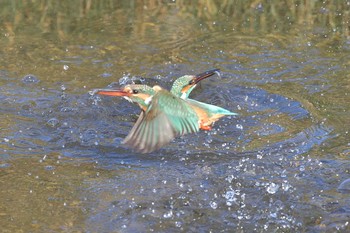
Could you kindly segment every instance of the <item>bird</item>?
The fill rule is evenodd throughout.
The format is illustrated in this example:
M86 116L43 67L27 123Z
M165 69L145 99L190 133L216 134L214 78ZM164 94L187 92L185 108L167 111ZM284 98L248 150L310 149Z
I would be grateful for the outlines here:
M139 105L142 110L140 116L127 136L123 141L123 143L141 153L149 153L158 149L167 144L176 137L191 133L195 133L201 130L210 130L214 122L226 115L237 115L237 114L217 106L204 103L194 100L188 98L189 93L191 92L197 83L205 78L213 75L214 69L195 76L187 77L179 77L182 78L174 90L175 81L172 89L169 91L157 85L153 87L145 85L133 84L125 85L121 90L107 89L98 89L94 92L101 95L120 96ZM187 80L195 80L191 82Z

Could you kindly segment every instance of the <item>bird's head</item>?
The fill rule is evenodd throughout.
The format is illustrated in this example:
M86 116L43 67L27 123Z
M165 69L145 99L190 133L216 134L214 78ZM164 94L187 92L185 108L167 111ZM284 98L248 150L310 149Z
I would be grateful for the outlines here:
M148 106L150 101L149 101L155 93L155 91L153 88L146 85L134 84L130 84L125 86L120 89L99 89L95 90L96 95L97 94L111 96L118 96L123 97L129 101L135 103L136 103L144 110L146 110Z
M186 75L181 77L174 81L171 91L174 94L183 99L186 99L199 82L219 72L219 69L214 69L195 75Z

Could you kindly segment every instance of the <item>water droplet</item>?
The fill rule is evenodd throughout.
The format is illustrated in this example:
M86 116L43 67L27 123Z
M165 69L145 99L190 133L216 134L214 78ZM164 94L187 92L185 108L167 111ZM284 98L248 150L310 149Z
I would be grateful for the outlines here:
M243 130L243 126L240 124L236 124L236 128L242 130Z
M93 96L97 93L95 92L98 92L98 89L96 89L88 91L88 94L92 96ZM85 88L85 87L84 86L84 88Z
M176 221L175 224L175 226L180 228L182 226L182 222Z
M211 201L210 203L210 207L213 209L217 209L218 206L216 202L215 201Z
M235 192L233 191L227 191L225 195L226 200L231 202L235 200Z
M130 81L130 74L125 74L127 75L122 75L124 76L120 79L119 80L119 85L123 86L129 83Z
M68 65L64 65L63 68L64 70L68 70L69 68L69 66Z
M226 205L228 206L232 206L233 202L236 203L237 199L235 196L236 192L235 194L235 191L231 190L232 191L227 191L225 195L224 196L226 200ZM238 194L239 196L239 193Z
M49 166L45 166L45 170L50 171L55 169L55 167L53 166L47 165Z
M37 83L41 82L40 81L35 75L29 74L30 75L26 75L22 78L22 82L26 84Z
M236 178L232 175L228 176L225 180L227 180L229 183L233 183L231 182Z
M279 185L272 182L272 183L269 184L266 189L268 193L273 194L275 194L278 190L280 186Z
M167 211L169 212L164 213L163 217L166 218L171 218L173 215L173 211L171 210Z
M41 163L46 159L47 155L44 155L42 159L39 160L40 164Z
M288 191L291 187L291 185L289 183L285 182L283 183L282 184L282 188L284 191Z
M55 127L59 124L59 120L56 118L52 118L47 121L47 125L52 126L50 127Z
M8 143L10 140L7 138L3 138L4 142Z

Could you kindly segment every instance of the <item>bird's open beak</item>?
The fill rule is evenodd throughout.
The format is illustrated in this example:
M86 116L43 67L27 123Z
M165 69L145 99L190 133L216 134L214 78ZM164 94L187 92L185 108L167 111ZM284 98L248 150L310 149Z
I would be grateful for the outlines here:
M215 74L221 74L219 73L220 69L212 69L214 70L209 70L199 74L195 75L195 79L194 84L196 84L202 80L211 76Z
M130 93L127 92L123 90L107 89L96 89L95 91L94 89L94 94L97 94L111 96L130 96Z

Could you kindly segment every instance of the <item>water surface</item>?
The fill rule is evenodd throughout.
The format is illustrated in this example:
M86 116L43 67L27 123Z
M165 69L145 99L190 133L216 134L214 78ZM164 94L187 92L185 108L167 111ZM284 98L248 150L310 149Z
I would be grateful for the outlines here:
M279 3L264 1L198 1L191 3L176 1L121 1L117 3L110 1L93 2L7 1L0 3L1 34L0 39L0 113L0 224L4 232L242 232L349 232L349 186L346 181L349 177L349 57L349 4L345 1L312 2L286 1ZM169 89L176 78L185 74L196 74L212 68L221 68L222 77L212 77L204 81L192 94L192 98L214 104L239 113L238 117L226 117L216 123L212 131L185 136L150 154L138 154L120 144L136 120L140 110L123 99L90 95L89 90L110 85L117 86L136 80L151 85L158 84Z

